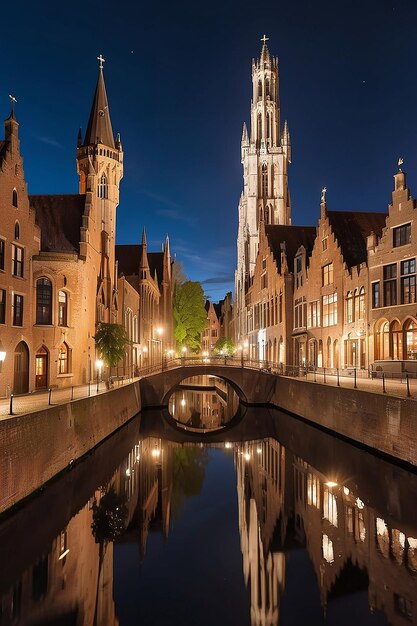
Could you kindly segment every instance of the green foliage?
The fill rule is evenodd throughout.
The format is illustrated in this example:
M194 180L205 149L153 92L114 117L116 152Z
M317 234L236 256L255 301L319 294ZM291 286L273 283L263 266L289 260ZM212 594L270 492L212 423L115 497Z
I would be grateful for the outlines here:
M221 338L217 340L217 341L214 347L215 354L222 354L230 356L234 354L236 348L235 344L233 340L229 338Z
M205 302L204 293L200 283L191 281L187 281L182 284L177 284L174 295L174 335L178 346L184 345L193 351L198 351L201 344L201 334L207 325L207 313L205 309Z
M99 323L95 337L96 348L98 353L108 366L113 367L117 365L124 357L128 341L127 335L124 327L119 324Z
M182 448L174 448L173 453L173 481L172 516L177 518L186 498L197 496L201 491L204 482L206 467L209 461L207 449L184 447Z

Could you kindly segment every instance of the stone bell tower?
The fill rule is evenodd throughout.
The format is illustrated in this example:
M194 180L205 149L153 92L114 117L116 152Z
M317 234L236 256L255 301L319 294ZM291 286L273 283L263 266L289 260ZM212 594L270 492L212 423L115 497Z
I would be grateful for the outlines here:
M279 66L277 57L271 57L267 44L268 39L264 34L260 58L252 61L252 92L250 133L244 123L241 144L241 160L243 167L243 188L238 209L237 268L235 276L235 303L237 318L237 340L245 333L239 318L245 306L245 293L247 284L254 271L259 242L259 224L261 217L266 224L291 224L291 204L288 186L288 167L291 161L291 144L287 121L281 132L279 86Z
M96 294L96 322L115 322L117 315L117 269L115 259L116 209L119 203L119 192L120 182L123 176L123 152L119 134L115 140L113 133L104 79L103 68L104 58L99 55L99 74L84 140L80 129L77 144L77 172L79 176L79 192L86 195L86 205L81 232L81 255L93 261L97 275Z

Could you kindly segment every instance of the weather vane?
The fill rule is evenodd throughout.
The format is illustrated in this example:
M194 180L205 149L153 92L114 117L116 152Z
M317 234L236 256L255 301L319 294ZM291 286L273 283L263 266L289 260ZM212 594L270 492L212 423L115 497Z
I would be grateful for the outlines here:
M322 188L321 199L321 203L325 203L326 201L326 196L327 188L325 187Z
M398 160L398 163L399 171L402 171L401 166L403 165L404 161L404 160L401 156Z
M265 33L261 39L261 40L265 46L266 42L266 41L270 40L268 39L270 38L266 37Z
M99 68L102 69L103 69L103 65L105 61L105 60L101 53L97 58L97 59L99 62Z
M9 97L11 104L12 110L14 110L14 107L17 102L17 101L16 97L10 94L9 93Z

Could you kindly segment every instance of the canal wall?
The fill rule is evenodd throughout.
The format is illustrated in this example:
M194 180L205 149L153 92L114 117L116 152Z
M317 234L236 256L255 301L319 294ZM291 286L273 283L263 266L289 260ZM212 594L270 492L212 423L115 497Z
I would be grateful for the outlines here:
M273 405L370 448L410 464L417 466L417 401L410 399L404 399L377 393L331 386L318 383L311 383L300 380L278 377L271 400Z
M409 464L417 466L417 400L399 398L383 394L309 382L301 379L284 377L266 371L213 364L205 366L197 365L181 367L146 377L140 381L142 404L143 408L152 408L166 406L169 390L190 376L196 376L203 373L221 377L232 384L245 404L256 406L263 405L279 408L357 443Z
M96 396L50 407L44 410L10 418L0 421L0 514L28 496L86 454L101 442L139 413L141 408L140 389L136 382Z

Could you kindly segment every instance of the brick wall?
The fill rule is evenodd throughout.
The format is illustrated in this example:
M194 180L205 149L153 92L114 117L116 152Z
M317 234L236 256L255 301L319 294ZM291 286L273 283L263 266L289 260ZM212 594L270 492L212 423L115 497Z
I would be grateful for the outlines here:
M2 487L0 494L0 513L30 494L82 456L137 414L140 409L140 393L138 384L132 384L92 398L83 399L37 412L0 421L0 480Z

